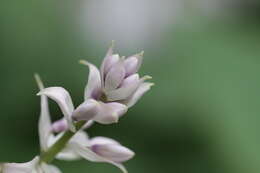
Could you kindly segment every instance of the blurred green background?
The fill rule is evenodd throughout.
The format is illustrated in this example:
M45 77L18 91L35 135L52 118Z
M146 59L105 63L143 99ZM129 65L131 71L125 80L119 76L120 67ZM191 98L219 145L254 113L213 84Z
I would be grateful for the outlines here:
M101 63L111 40L116 40L116 50L122 55L130 55L145 49L145 59L141 71L141 75L148 74L153 76L153 81L156 85L121 120L118 124L107 126L95 124L89 131L90 136L105 136L114 138L136 152L136 158L126 163L129 173L156 173L160 172L179 173L260 173L260 138L259 134L260 106L260 2L247 0L198 0L194 1L190 0L80 0L76 1L60 0L0 0L0 87L1 95L0 108L1 112L0 121L0 161L24 162L29 160L39 152L38 141L37 123L39 115L39 99L36 95L37 88L32 75L37 71L42 77L46 86L62 86L69 90L76 104L80 104L83 99L83 92L87 79L88 71L85 67L78 64L78 60L83 58L97 65ZM84 160L73 162L54 161L64 173L80 173L84 172L95 173L116 173L121 171L109 164L93 163ZM53 120L61 118L61 112L55 103L51 101L51 111Z

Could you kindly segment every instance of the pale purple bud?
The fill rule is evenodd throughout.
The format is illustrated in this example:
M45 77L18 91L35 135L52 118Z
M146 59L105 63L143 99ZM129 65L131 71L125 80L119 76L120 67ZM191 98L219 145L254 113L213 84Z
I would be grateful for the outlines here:
M119 117L123 116L127 111L127 107L125 105L115 102L110 102L112 103L107 103L107 104L118 116Z
M136 68L138 63L138 61L136 57L131 57L127 58L124 62L125 69L126 71L126 75L128 76L136 72Z
M90 142L92 151L101 156L107 159L115 162L120 163L124 162L130 159L135 155L134 152L127 148L123 146L119 143L109 138L101 137L97 137L90 140Z
M128 98L135 92L139 85L139 84L141 81L138 74L134 74L130 76L124 79L125 80L121 83L120 87L114 90L107 92L106 91L107 100L110 101L114 101L123 100Z
M79 106L77 108L72 114L72 118L77 121L83 120L87 121L92 119L99 111L99 104L96 100L92 99L88 99Z
M121 88L125 87L129 86L129 85L138 83L139 81L139 75L138 74L134 74L130 76L126 78L125 78L120 86L120 88L123 87Z
M126 76L129 76L137 72L138 72L138 71L141 66L143 58L143 53L145 52L142 52L140 53L129 57L124 60L124 65L126 72Z
M114 102L108 103L99 102L99 111L95 117L94 116L93 120L102 124L109 124L118 122L119 117L126 113L128 108L124 105L119 103Z
M68 129L68 124L66 120L67 119L62 118L62 119L55 121L52 125L52 131L56 133L58 133L64 131Z
M106 75L109 71L113 65L114 65L118 62L120 58L118 54L114 54L114 55L109 56L104 63L104 74Z
M125 77L125 70L124 66L123 61L120 60L119 62L114 65L113 66L109 71L106 76L105 81L105 91L108 91L116 89L122 82Z

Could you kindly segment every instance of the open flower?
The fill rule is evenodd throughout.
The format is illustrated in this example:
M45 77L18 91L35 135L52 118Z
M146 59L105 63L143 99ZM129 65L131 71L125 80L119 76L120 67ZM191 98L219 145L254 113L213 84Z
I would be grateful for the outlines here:
M121 169L124 173L128 173L122 163L130 159L134 156L134 152L112 139L103 137L96 137L89 140L87 133L82 130L80 130L73 136L65 147L56 157L57 159L64 160L75 160L79 159L84 158L90 161L97 162L104 162L112 164L116 166ZM64 132L59 133L58 135L54 135L51 124L47 97L45 95L41 95L41 111L39 123L39 133L41 149L43 152L48 150L54 143L60 139ZM37 81L40 91L44 91L44 87L40 78L36 76ZM60 124L67 121L61 120ZM51 165L46 166L45 163L45 168Z

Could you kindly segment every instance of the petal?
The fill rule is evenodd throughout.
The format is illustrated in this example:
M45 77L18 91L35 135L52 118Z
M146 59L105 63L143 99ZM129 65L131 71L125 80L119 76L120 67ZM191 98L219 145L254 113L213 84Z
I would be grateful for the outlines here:
M126 161L130 159L134 156L134 152L127 148L121 145L121 144L114 140L110 138L104 137L95 137L91 139L90 139L89 143L93 151L98 154L110 160L112 160L116 162L122 162Z
M116 113L118 117L119 116L120 117L126 113L128 109L127 106L126 106L123 104L116 102L112 102L105 104L108 105L112 110L112 111Z
M78 131L71 139L69 142L69 143L73 142L77 142L83 144L84 145L85 144L86 146L88 142L89 144L89 139L88 134L84 131Z
M122 170L123 173L127 173L127 171L123 165L119 163L117 163L113 161L109 160L98 155L94 152L88 147L86 147L78 143L73 143L73 145L75 152L76 152L80 155L87 160L94 162L106 162L111 164L117 167L121 170Z
M89 71L88 82L85 89L85 100L89 99L90 98L98 99L101 95L101 78L100 73L96 66L86 61L83 60L79 62L82 63L80 64L87 65L89 67Z
M41 150L45 151L48 149L48 145L47 141L49 137L51 134L51 123L49 110L48 103L48 98L44 95L42 95L41 98L41 111L39 120L38 125L38 129L40 144ZM40 91L42 91L44 88L43 82L41 80L39 75L37 74L35 74L35 78Z
M118 122L119 117L127 111L127 107L125 105L118 103L114 102L108 103L98 102L100 103L99 110L98 114L93 118L93 120L102 124L109 124Z
M114 41L112 41L112 42L103 61L101 65L100 71L101 75L102 82L102 86L104 86L105 72L104 73L106 67L107 70L108 69L107 66L108 62L113 62L113 60L111 60L113 53L114 45Z
M25 163L5 163L0 166L2 166L1 169L1 173L31 173L35 170L37 165L39 161L39 157L35 157L32 161Z
M128 106L128 108L132 107L149 89L150 91L151 86L155 85L153 83L145 82L141 84L133 95L129 98L121 102L124 104Z
M61 173L61 172L57 167L53 165L49 165L45 163L43 163L41 164L41 168L43 172L44 173Z
M125 76L125 69L123 64L123 60L121 60L113 66L109 71L106 76L105 81L105 91L108 91L116 89L121 83L123 80Z
M69 146L65 148L61 151L63 152L58 153L55 158L59 160L68 161L80 160L81 158L81 156L74 152L74 150Z
M139 85L141 81L139 80L139 76L138 74L134 74L124 79L124 80L121 85L120 88L106 92L107 100L110 101L123 100L127 98L135 92Z
M68 92L68 91L61 87L49 87L51 88L47 88L39 92L37 95L45 95L48 97L49 97L55 101L56 101L63 113L66 120L68 121L69 127L71 131L75 131L75 128L72 121L71 117L72 113L74 110L74 106L72 102L72 100Z
M79 160L81 158L80 155L77 154L71 146L71 143L76 142L81 143L83 145L87 145L89 140L88 137L87 133L83 131L78 131L70 140L63 150L56 156L56 159L69 161L72 160ZM53 145L53 144L61 138L64 133L60 133L60 134L54 137L51 137L48 142L49 142L49 146Z
M65 118L62 118L62 119L55 121L52 125L52 131L56 133L62 132L68 130L68 124Z
M106 75L113 66L114 65L120 60L120 56L117 54L113 54L115 55L108 56L105 62L104 67L104 78Z
M127 87L129 85L133 84L134 83L138 83L139 79L139 74L136 73L132 75L126 78L125 78L120 87L120 88Z
M99 104L96 100L92 99L89 99L87 100L83 103L73 112L72 117L74 120L79 121L83 120L86 121L91 120L94 116L98 114L99 108Z
M144 52L141 52L141 53L131 56L125 59L124 64L126 71L126 76L129 76L137 72L140 68L143 60L143 56Z
M134 153L134 152L127 148L119 144L96 144L91 147L94 152L103 157L118 163L121 163L131 159L135 154Z
M96 145L99 144L97 145L110 144L120 144L118 142L113 139L105 137L95 137L91 139L90 138L89 144L92 145Z

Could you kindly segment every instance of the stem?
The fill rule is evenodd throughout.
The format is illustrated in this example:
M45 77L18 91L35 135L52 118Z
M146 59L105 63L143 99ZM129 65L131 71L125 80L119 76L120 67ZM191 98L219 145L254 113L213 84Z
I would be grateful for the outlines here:
M83 127L86 122L84 121L80 121L75 124L76 128L77 131L75 133L70 131L71 130L66 131L60 139L49 148L46 152L42 152L40 156L40 160L43 162L48 163L52 162L57 154L63 149L71 138Z

